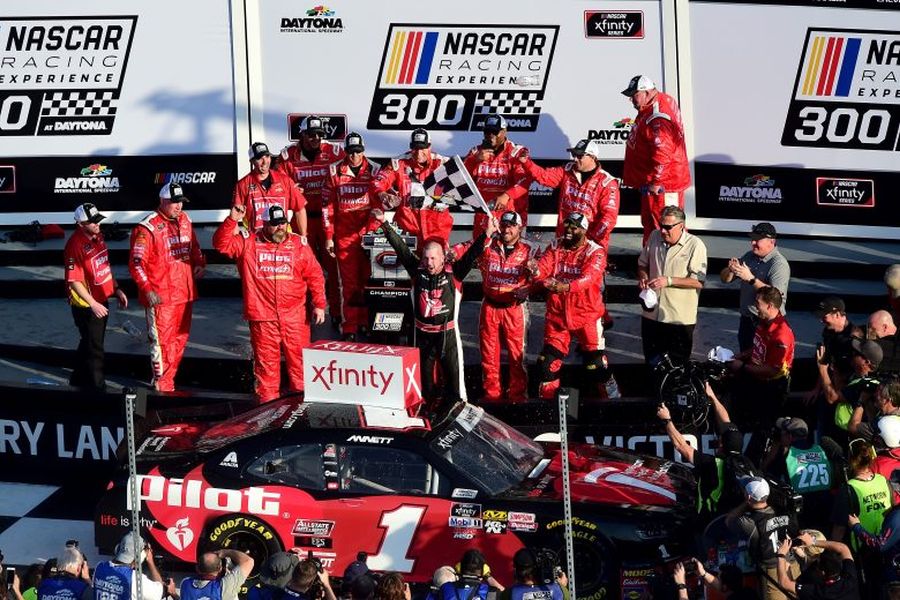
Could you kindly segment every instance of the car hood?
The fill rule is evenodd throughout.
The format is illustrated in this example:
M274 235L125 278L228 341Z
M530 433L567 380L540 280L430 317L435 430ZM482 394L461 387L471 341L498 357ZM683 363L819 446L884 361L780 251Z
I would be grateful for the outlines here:
M572 501L578 502L668 507L693 506L696 496L696 485L691 469L672 461L588 444L576 444L569 447L569 459ZM546 456L519 485L507 492L508 496L560 500L563 494L562 453L560 448L547 448Z

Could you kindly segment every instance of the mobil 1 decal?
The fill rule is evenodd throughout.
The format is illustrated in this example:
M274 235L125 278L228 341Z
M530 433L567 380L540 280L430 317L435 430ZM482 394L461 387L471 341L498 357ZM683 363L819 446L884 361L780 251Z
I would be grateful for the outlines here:
M0 17L0 135L13 136L56 135L109 135L112 130L136 23L137 16L93 17Z
M898 133L900 129L900 32L892 31L808 28L799 61L798 70L782 137L782 146L793 146L894 151L899 150Z
M504 114L512 131L536 131L541 112L558 32L558 26L501 24L481 25L390 24L367 125L368 130L403 130L421 127L436 130L474 131L480 129L486 114Z

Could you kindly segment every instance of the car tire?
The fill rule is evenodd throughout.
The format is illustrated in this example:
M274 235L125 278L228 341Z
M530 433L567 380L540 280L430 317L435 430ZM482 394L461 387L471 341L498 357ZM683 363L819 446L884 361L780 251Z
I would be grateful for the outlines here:
M248 554L254 559L254 567L246 585L250 587L255 583L260 567L271 555L284 550L277 532L267 523L259 518L243 514L232 514L217 518L208 523L203 532L198 548L198 556L204 552L226 549L239 550Z
M576 600L596 600L617 598L619 584L617 562L613 558L616 554L611 543L596 530L592 530L582 525L574 525L573 532L576 536L573 541L575 572L575 580L578 590ZM559 565L563 570L567 570L565 541L560 534L553 550L559 558Z

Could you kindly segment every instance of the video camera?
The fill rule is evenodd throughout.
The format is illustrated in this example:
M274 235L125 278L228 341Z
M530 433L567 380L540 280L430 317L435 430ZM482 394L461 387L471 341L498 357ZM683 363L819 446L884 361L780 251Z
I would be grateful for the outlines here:
M688 361L682 364L674 364L668 354L663 354L651 360L650 365L659 382L658 391L659 402L667 406L675 422L681 424L689 424L699 428L706 421L710 405L705 389L707 381L717 382L722 380L727 370L725 364L714 361Z
M562 570L559 564L559 556L554 552L548 549L540 549L534 551L535 563L535 578L545 584L549 584L557 581L562 574Z

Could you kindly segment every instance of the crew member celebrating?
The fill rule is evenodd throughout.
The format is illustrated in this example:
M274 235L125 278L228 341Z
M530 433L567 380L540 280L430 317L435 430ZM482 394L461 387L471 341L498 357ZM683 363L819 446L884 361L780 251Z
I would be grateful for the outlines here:
M325 122L320 116L310 115L301 122L299 140L297 144L291 145L282 150L281 159L277 168L295 181L306 198L307 240L326 275L326 294L333 327L337 328L340 324L340 297L337 280L338 276L334 258L326 250L325 227L322 218L322 192L331 164L345 157L340 144L326 140Z
M326 247L329 253L337 258L341 304L342 332L346 340L353 340L367 323L368 311L364 297L364 287L371 273L369 260L361 245L363 235L370 227L370 211L377 206L369 192L371 182L378 170L378 165L366 158L363 137L354 131L345 138L346 158L329 166L329 175L325 182L322 196L323 220L325 225Z
M568 354L572 336L579 342L589 383L598 384L599 398L608 399L619 397L618 388L605 356L602 318L606 309L602 298L601 289L606 260L605 251L599 244L587 239L588 218L573 211L564 221L564 234L543 253L536 265L535 278L549 294L546 305L544 346L537 360L541 375L539 394L542 399L552 399L560 385L559 373L564 359Z
M462 281L474 266L477 258L483 252L486 241L497 229L497 221L492 219L484 233L472 243L462 256L451 264L446 261L447 250L441 241L432 238L423 245L421 259L412 252L389 224L383 226L387 239L397 254L399 261L409 274L413 282L415 325L415 342L420 351L423 394L426 401L434 402L436 398L437 381L436 364L440 364L445 388L442 395L443 406L429 406L436 411L466 397L462 368L462 347L457 322L462 290ZM373 211L373 216L380 224L384 224L385 218L384 212L379 209Z
M239 180L234 188L232 205L246 207L246 220L249 231L254 232L262 228L268 209L273 205L283 206L292 216L296 232L302 236L306 236L306 213L305 209L306 199L288 176L281 172L271 170L272 155L265 143L258 142L252 144L248 151L252 171Z
M471 149L463 161L484 200L492 207L492 215L498 219L507 211L513 211L521 217L523 227L527 222L530 178L516 158L527 154L527 149L512 142L507 138L507 121L501 114L486 116L483 127L483 143ZM480 211L475 214L473 230L473 239L478 237L484 230L489 217Z
M146 309L154 389L161 391L174 391L174 379L188 340L192 317L192 306L197 297L195 279L202 277L206 263L187 213L182 211L183 203L189 202L180 184L169 182L160 189L158 209L141 221L132 231L129 267L130 273L138 288L140 301Z
M431 238L439 239L446 246L453 226L453 218L444 204L426 197L423 182L434 170L444 164L448 159L431 151L431 141L428 132L423 129L417 129L412 132L409 147L409 152L399 158L395 158L377 174L371 185L371 192L380 199L385 210L397 209L393 221L404 231L417 236L419 249Z
M647 76L639 75L632 78L622 94L629 97L638 113L627 140L625 152L623 180L625 185L641 190L641 221L644 229L643 244L647 242L651 232L659 228L661 209L667 205L675 205L684 210L684 190L690 186L691 180L685 145L684 130L679 107L673 97L658 90L654 82Z
M238 224L244 217L245 211L243 205L233 206L231 213L213 235L213 246L221 253L236 260L242 283L244 300L244 317L248 321L254 357L255 392L261 403L275 399L280 396L281 352L285 356L291 392L304 390L302 350L310 342L310 329L307 314L307 291L311 291L315 323L324 323L325 309L324 275L311 250L298 235L287 232L287 218L283 208L276 205L269 208L264 228L254 234L238 230Z
M527 173L542 185L559 189L557 237L564 235L564 220L567 215L576 212L587 218L587 238L597 243L607 252L609 247L609 237L617 221L619 209L619 191L618 180L601 168L600 162L601 146L596 140L581 139L574 147L568 149L573 159L564 166L545 169L538 166L526 155L519 155Z
M74 214L76 229L67 242L64 250L65 274L73 318L81 339L76 354L76 363L69 381L70 385L101 390L105 389L104 364L104 343L108 314L108 299L115 294L121 308L127 308L128 300L114 278L109 261L107 248L99 224L105 218L92 203L86 203L77 207Z

